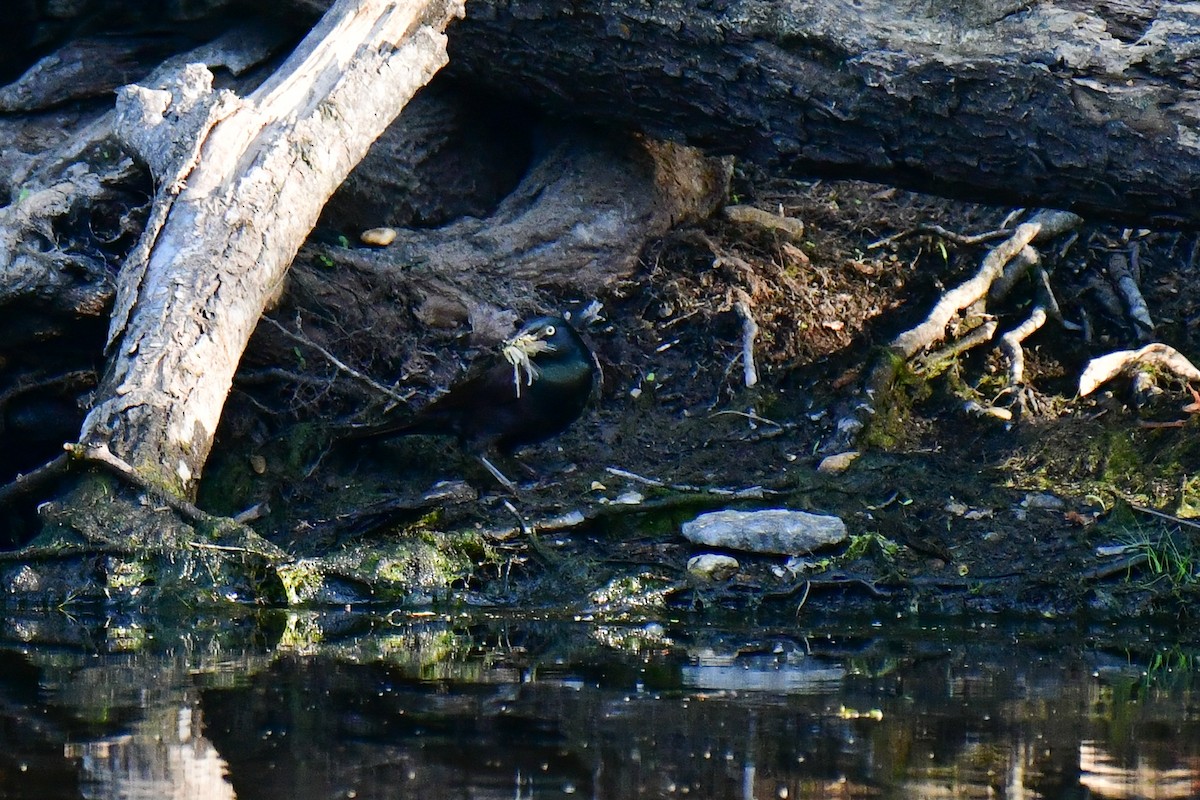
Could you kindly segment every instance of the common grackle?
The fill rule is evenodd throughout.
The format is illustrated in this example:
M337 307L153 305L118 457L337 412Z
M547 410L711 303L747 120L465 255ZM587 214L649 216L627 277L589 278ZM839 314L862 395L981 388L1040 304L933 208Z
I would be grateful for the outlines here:
M575 330L562 318L547 316L529 321L491 357L405 422L363 429L350 434L354 438L374 438L416 434L455 435L467 450L474 452L497 479L512 489L512 483L489 462L483 453L491 449L506 456L520 447L548 439L560 433L580 416L592 391L596 368L592 353Z

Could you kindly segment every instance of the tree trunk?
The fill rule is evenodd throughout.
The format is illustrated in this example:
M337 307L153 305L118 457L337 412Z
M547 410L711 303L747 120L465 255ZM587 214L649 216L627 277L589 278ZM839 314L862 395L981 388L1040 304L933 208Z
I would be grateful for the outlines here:
M674 0L645 4L611 0L584 0L570 4L525 0L476 0L451 38L451 70L515 96L611 125L616 123L779 167L799 176L855 177L986 202L1052 207L1152 226L1200 226L1200 106L1196 89L1200 14L1194 4L980 1L952 4L881 0L846 3L785 3L778 0Z
M443 27L463 10L459 0L397 2L338 1L276 74L245 99L211 91L211 74L195 64L180 71L168 91L129 87L119 101L127 139L151 166L158 188L156 206L141 242L121 270L109 336L110 362L94 406L84 423L81 443L104 446L155 483L185 497L192 496L206 460L236 366L260 315L279 289L290 262L319 215L325 201L412 95L446 62Z

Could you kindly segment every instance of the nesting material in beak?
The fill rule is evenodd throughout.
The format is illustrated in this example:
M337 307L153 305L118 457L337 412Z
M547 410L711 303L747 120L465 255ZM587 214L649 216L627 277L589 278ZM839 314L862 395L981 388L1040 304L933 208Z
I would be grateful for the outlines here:
M513 380L516 396L521 397L522 385L530 386L538 376L537 368L531 361L532 357L549 349L549 345L534 334L521 334L507 341L502 349L503 356L513 367Z

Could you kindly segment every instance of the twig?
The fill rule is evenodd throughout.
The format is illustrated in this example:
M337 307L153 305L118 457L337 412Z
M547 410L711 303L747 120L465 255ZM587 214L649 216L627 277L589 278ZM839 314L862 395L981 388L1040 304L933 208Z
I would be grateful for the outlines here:
M267 315L261 318L274 327L285 336L298 343L315 350L325 358L337 369L364 383L380 393L400 403L407 403L409 399L397 393L390 388L377 382L368 376L349 366L323 347L307 337L292 331Z
M224 545L220 545L204 542L190 541L186 543L190 547L200 549L207 549L224 552L234 552L241 553L260 554L255 551L244 547Z
M242 385L259 385L283 381L303 385L315 385L324 386L328 385L328 379L300 373L278 367L271 367L255 370L239 371L235 376L235 384Z
M758 383L758 375L755 363L754 344L759 329L751 310L750 297L743 289L733 289L735 297L733 307L741 318L743 323L742 340L742 354L744 378L744 385L750 389Z
M780 423L752 412L743 412L735 410L721 410L708 415L710 419L718 416L727 415L733 415L742 417L752 422L761 423L780 428L786 427Z
M612 475L630 480L637 483L654 487L666 487L666 483L661 480L645 477L629 471L610 466L606 467L605 471Z
M1130 504L1130 508L1135 511L1167 520L1180 525L1200 529L1200 523L1185 519L1150 508L1132 504Z
M0 393L0 408L12 398L28 392L60 387L69 390L85 386L96 386L96 374L94 370L76 370L65 374L34 378L22 377L6 390Z
M867 245L868 250L877 249L907 237L920 234L933 234L961 246L972 246L1005 237L1012 232L1004 229L997 229L974 235L967 235L955 232L935 224L923 224L911 229L899 232Z
M737 490L718 487L702 487L689 484L669 484L658 479L647 477L612 466L604 468L607 473L641 484L657 488L665 488L673 491L706 494L731 497L737 499L760 498L768 494L777 493L757 486Z
M1100 564L1080 573L1078 577L1083 580L1101 580L1144 564L1149 560L1148 555L1144 553L1139 553L1126 556L1110 563Z
M563 557L549 550L541 541L534 528L526 523L525 519L511 502L507 499L503 501L503 506L516 518L520 531L528 540L533 551L544 564L551 567L562 563Z

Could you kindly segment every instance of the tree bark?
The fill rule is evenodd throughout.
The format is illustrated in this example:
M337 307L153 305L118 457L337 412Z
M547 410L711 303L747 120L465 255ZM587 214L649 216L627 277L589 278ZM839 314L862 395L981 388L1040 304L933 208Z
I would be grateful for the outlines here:
M155 483L183 497L193 496L240 356L260 316L280 286L292 258L316 220L325 201L412 95L446 62L443 27L463 9L457 0L397 3L378 0L337 2L275 75L245 99L211 91L211 75L200 65L185 67L169 90L130 87L120 100L127 139L150 165L159 190L145 235L121 270L109 336L110 362L95 404L84 423L80 441L89 446L104 446Z
M494 86L506 94L609 124L617 123L785 169L795 176L853 177L986 202L1051 207L1152 226L1200 226L1200 96L1197 92L1200 12L1190 3L1100 3L980 0L948 6L913 0L794 4L771 0L669 0L649 4L594 0L566 4L529 0L477 0L451 38L452 72Z

